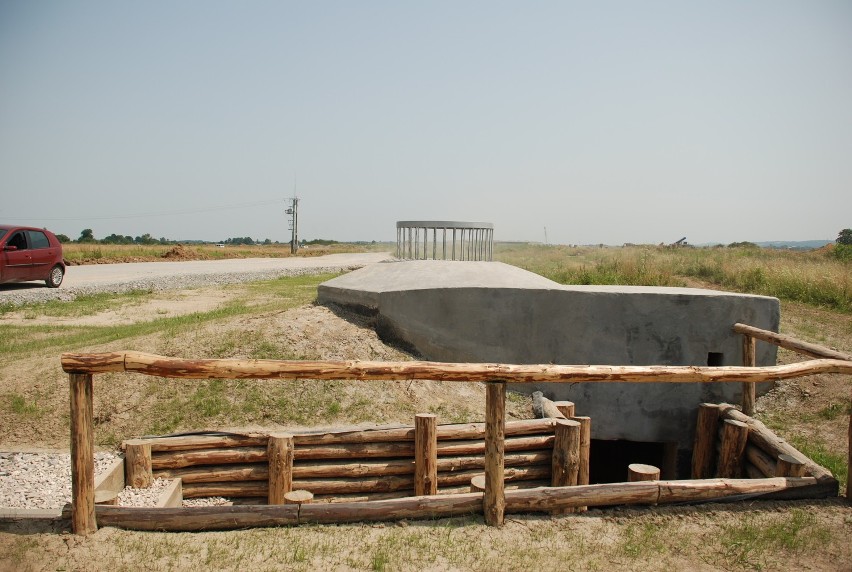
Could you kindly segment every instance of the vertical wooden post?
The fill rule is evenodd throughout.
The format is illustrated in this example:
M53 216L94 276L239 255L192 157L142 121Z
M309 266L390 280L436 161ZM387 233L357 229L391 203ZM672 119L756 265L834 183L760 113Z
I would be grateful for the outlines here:
M575 416L575 404L570 401L557 401L553 403L559 411L561 413L565 416L565 418L569 419Z
M153 480L152 466L151 447L150 443L143 439L135 439L125 442L125 477L126 485L135 488L143 489L151 487Z
M505 503L504 463L505 431L505 412L506 384L502 381L493 381L486 384L485 455L485 488L483 502L485 520L486 524L493 526L502 526L504 521Z
M285 494L292 491L292 481L294 450L293 436L286 433L271 433L267 444L268 466L268 504L273 505L285 504Z
M750 416L754 414L754 410L756 397L755 386L755 382L744 382L742 385L742 409L743 413ZM747 367L754 367L756 364L756 339L748 335L743 335L743 365Z
M72 529L75 534L86 535L96 532L97 528L95 509L93 407L93 380L91 374L69 374L70 392L70 431L72 486Z
M721 478L739 478L742 471L742 463L749 430L748 425L744 423L730 419L726 419L722 424L722 432L721 447L718 460L717 476Z
M715 404L703 403L699 405L695 433L692 461L691 479L706 479L712 476L719 417L719 406Z
M803 462L798 459L787 454L780 454L778 457L775 472L775 477L800 477L804 476L805 470L805 466Z
M628 467L628 482L649 481L656 481L660 479L660 469L654 466L644 464L640 464L630 464Z
M552 473L551 486L576 486L578 482L580 459L580 438L581 426L578 421L558 419L555 426L555 437L552 458ZM559 509L550 512L553 514L563 514L574 512L573 509Z
M432 414L416 414L415 419L415 496L437 495L437 416Z
M580 423L580 452L578 479L577 485L586 485L590 484L590 456L591 434L591 418L587 416L575 416L571 419ZM584 506L575 508L575 512L585 512L588 508Z

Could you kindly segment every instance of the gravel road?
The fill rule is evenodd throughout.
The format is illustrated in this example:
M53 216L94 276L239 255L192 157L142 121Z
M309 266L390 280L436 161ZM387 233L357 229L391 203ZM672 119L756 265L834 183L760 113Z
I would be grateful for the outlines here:
M16 305L53 300L70 300L78 295L102 292L120 292L143 289L159 290L232 283L266 279L289 275L313 274L351 269L392 259L390 253L347 253L312 257L234 259L212 261L174 261L86 265L68 267L63 285L57 289L47 288L42 282L0 285L0 304L11 304Z

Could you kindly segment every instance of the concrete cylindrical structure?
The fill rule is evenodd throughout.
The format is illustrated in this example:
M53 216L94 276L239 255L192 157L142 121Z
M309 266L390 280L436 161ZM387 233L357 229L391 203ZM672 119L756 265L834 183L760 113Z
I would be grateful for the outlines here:
M471 261L491 261L493 254L493 224L482 222L437 221L397 221L397 257L401 259L423 259Z

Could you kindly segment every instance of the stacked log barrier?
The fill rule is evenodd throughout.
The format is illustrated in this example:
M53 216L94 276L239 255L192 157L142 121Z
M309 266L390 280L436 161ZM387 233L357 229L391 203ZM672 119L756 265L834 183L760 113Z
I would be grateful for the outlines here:
M630 494L619 498L612 488L598 489L596 485L569 487L551 487L494 494L497 483L502 488L506 478L497 468L506 466L504 453L511 450L504 434L505 383L699 383L734 382L749 383L790 379L821 373L852 374L852 360L831 358L774 366L748 367L645 366L570 366L547 364L470 364L427 362L309 361L171 358L138 352L125 351L100 354L62 354L62 366L70 381L72 476L72 521L75 533L88 534L98 529L94 501L94 467L89 452L93 449L92 374L112 372L132 372L169 378L196 379L222 378L237 379L393 380L410 379L475 383L488 382L489 394L501 393L501 399L486 399L486 432L485 460L486 486L484 495L431 496L363 503L347 517L343 506L338 513L342 521L358 515L358 520L436 516L462 513L478 503L490 525L502 522L501 501L504 508L541 506L545 511L576 506L601 506L617 498L625 499L620 504L634 502ZM816 492L824 496L837 493L838 484L828 471L804 457L787 443L774 443L775 447L801 461L810 477L752 479L741 488L739 480L723 479L715 481L659 481L656 489L657 503L723 497L742 490L741 494L779 498L813 498ZM267 506L253 513L249 520L281 523L294 513ZM225 511L191 512L191 518L209 529ZM126 509L104 506L106 520L121 521ZM749 423L748 438L760 446L760 440L773 441ZM392 457L390 449L400 449L396 443L381 448L379 458ZM178 519L187 515L185 509L163 509L179 511L172 516ZM161 513L156 520L162 528L166 515ZM235 525L233 516L224 516L230 527ZM736 411L726 411L727 416L736 421ZM763 340L760 334L742 332ZM295 521L300 523L300 513L295 511ZM528 444L518 450L536 449ZM527 495L525 503L517 493Z
M810 477L816 479L812 485L781 493L772 497L782 499L821 498L837 496L839 489L839 484L829 470L817 464L773 432L758 420L746 415L730 404L719 404L720 421L733 422L747 426L746 444L740 462L745 475L754 479L796 476Z
M363 499L409 496L415 494L415 427L395 427L318 433L292 433L293 455L291 479L287 489L310 491L318 502L347 501L355 497ZM239 498L269 498L269 479L268 434L224 434L144 438L150 450L153 478L182 478L184 498L219 496ZM472 478L485 472L485 423L435 425L435 457L436 490L467 486ZM551 419L508 421L505 426L504 480L510 483L550 481L555 422Z

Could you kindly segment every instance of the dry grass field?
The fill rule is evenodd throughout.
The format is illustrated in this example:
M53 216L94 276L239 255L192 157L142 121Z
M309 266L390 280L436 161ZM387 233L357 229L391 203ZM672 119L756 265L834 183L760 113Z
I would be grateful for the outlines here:
M0 527L0 570L518 570L563 568L580 570L852 570L852 507L841 498L821 501L770 502L760 501L695 506L616 508L562 516L510 515L502 529L486 527L480 517L403 522L198 533L144 533L105 528L86 538L40 527ZM68 448L68 383L58 363L60 353L130 349L183 357L410 360L410 356L380 340L365 319L313 304L317 285L330 276L307 276L180 291L93 295L72 301L1 309L0 328L0 450ZM389 382L353 383L303 380L282 383L160 380L131 375L102 375L95 380L96 447L109 450L124 439L140 435L213 428L285 428L402 422L410 424L415 412L436 412L441 422L479 421L484 415L484 390L472 384ZM795 294L809 288L791 288L774 294L782 298L782 333L852 353L852 316L849 312L850 267L815 253L780 253L679 252L657 249L582 249L504 244L497 257L562 281L691 285L765 293L785 276L823 291L827 282L840 287L826 299ZM845 482L850 378L822 375L782 383L758 401L758 417ZM512 394L508 414L520 419L531 415L528 398ZM782 364L800 359L787 351L779 352ZM751 281L725 282L740 274L752 275Z

